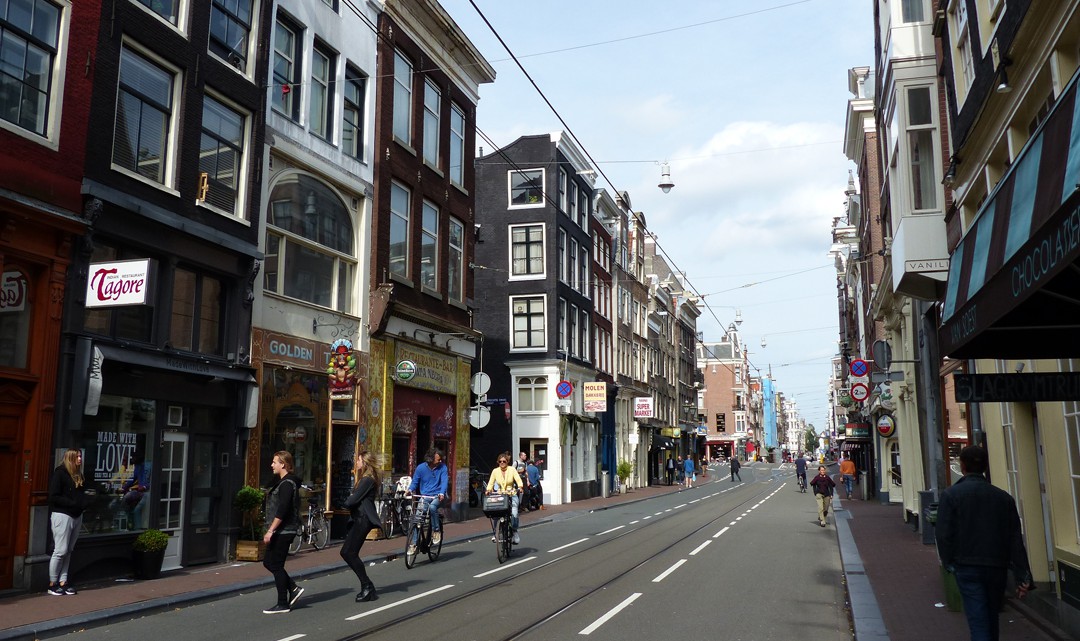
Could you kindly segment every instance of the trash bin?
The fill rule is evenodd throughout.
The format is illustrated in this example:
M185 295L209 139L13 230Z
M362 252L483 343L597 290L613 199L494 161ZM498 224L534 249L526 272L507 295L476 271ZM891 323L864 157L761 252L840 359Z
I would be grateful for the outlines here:
M609 473L606 469L601 472L601 497L605 499L609 497L610 493Z
M922 535L922 543L928 545L934 545L936 542L936 532L935 524L937 516L937 510L938 504L935 500L935 492L931 490L918 492L920 507L919 529Z
M957 584L955 575L947 571L945 567L941 565L940 570L942 575L946 606L949 611L954 612L958 612L962 611L962 597Z

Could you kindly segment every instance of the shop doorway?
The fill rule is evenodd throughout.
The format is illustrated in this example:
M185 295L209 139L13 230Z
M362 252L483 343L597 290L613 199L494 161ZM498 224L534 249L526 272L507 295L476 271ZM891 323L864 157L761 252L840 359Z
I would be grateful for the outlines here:
M157 475L159 528L170 535L162 569L174 569L182 567L183 536L185 506L186 463L188 440L188 434L167 431L164 435L161 449L159 471Z
M217 442L209 438L196 436L192 445L192 466L190 504L190 509L186 530L183 537L187 544L184 560L186 565L214 562L217 558L217 550L218 536L216 532L218 523L217 513L222 494L219 474L225 462L219 461Z
M431 438L431 420L429 416L419 415L417 418L415 442L415 460L417 465L424 460L426 454L432 443Z

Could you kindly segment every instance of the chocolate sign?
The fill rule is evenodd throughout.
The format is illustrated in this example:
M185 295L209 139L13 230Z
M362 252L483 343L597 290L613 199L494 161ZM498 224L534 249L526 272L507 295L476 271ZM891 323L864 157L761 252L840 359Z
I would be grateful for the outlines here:
M26 277L22 272L16 271L4 272L0 278L0 313L23 311L26 305L28 282Z

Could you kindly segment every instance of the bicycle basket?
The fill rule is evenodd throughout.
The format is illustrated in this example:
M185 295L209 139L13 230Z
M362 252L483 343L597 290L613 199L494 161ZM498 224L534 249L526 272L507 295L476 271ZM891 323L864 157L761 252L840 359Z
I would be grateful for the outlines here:
M495 494L493 495L485 495L483 502L483 511L485 514L498 516L510 510L511 496L504 494Z

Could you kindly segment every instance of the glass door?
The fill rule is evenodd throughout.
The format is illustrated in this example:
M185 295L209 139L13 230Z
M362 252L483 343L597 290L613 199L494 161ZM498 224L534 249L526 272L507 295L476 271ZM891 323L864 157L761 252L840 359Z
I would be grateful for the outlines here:
M188 434L170 432L164 434L159 470L157 477L159 488L158 496L159 504L159 529L171 535L163 563L163 569L174 569L182 567L181 562L183 546L183 533L185 506L186 460L188 441Z

